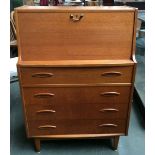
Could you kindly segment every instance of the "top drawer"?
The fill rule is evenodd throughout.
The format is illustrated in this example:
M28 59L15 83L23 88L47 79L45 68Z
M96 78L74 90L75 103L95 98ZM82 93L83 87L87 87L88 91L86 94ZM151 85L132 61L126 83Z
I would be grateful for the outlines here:
M69 67L60 68L44 67L21 67L19 68L21 79L21 84L27 85L36 84L75 84L102 83L131 83L133 66L127 66L121 67L123 66L119 67L90 67L92 68L86 67L79 67L75 68Z
M134 22L134 11L115 11L93 12L94 11L84 12L84 8L83 10L77 12L73 10L72 12L41 12L35 12L34 13L32 9L31 12L17 12L17 16L18 22L17 21L19 47L21 56L21 60L26 61L38 61L61 60L86 60L121 59L131 59Z

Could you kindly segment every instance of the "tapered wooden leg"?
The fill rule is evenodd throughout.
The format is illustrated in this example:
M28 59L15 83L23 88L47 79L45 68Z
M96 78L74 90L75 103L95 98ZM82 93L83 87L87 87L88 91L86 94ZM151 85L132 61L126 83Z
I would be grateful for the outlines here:
M117 150L119 141L119 137L121 136L117 136L113 137L113 149L116 150Z
M36 138L34 139L35 149L37 152L40 152L40 139Z

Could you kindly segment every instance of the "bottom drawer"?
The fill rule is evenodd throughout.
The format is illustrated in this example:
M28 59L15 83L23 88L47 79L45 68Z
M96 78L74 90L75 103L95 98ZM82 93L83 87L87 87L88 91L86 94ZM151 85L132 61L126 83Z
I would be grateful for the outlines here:
M125 130L126 124L125 120L79 120L75 119L77 120L62 120L44 121L29 121L28 124L29 137L36 136L50 135L67 134L99 134L118 133L125 133Z

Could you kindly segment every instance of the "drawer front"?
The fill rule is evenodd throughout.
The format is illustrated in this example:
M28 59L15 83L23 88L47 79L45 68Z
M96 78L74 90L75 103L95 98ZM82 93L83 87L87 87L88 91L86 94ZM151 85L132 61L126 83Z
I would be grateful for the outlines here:
M103 87L101 86L83 86L79 87L67 87L39 88L25 88L23 89L23 93L25 104L44 104L59 105L64 106L67 104L84 104L88 103L89 104L100 103L104 104L103 103L109 104L107 103L120 104L128 104L130 97L130 91L131 87L129 86L116 86L118 87L110 86Z
M53 120L58 119L56 120L67 119L125 119L127 118L128 104L116 104L110 103L108 104L76 104L68 105L70 104L65 104L61 106L57 105L50 105L52 104L46 105L43 104L39 105L27 105L26 107L26 111L27 119L30 120Z
M91 68L65 68L30 68L26 67L20 68L21 78L21 80L22 84L26 85L35 84L73 84L96 83L131 83L133 66L125 66L123 67L101 67L95 68L97 67Z
M125 12L119 11L109 12L109 11L94 13L92 12L88 13L84 13L81 9L81 13L77 13L73 11L72 13L50 13L48 12L44 13L40 12L18 13L18 26L20 34L20 45L22 53L21 59L25 61L30 60L28 61L61 60L84 60L111 59L130 59L131 55L131 51L133 35L134 12ZM77 14L78 18L82 15L85 15L78 22L74 22L71 16L73 15L75 19Z
M43 121L30 121L28 122L28 126L29 136L39 136L48 135L65 134L99 134L118 133L125 133L125 127L126 125L125 120L94 120L96 119L90 120L78 120L74 119L76 120L61 120Z

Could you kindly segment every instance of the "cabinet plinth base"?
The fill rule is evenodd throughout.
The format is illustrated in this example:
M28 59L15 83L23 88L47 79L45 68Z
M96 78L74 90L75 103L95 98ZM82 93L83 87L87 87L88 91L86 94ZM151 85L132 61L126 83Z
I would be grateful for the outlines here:
M110 137L108 138L112 138L113 142L112 140L112 146L113 150L117 151L119 140L120 136L112 136L114 137ZM41 144L41 139L39 138L34 138L34 144L36 152L40 153L41 147L40 142ZM49 140L49 139L48 138L48 140Z

